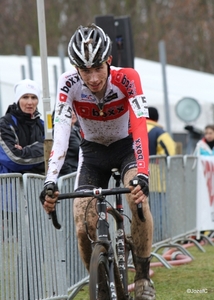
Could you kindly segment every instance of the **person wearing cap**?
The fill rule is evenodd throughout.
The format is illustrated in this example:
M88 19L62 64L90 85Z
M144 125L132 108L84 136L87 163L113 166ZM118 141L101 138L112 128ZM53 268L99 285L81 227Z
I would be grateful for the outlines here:
M176 144L168 132L166 132L163 128L158 122L159 118L159 114L157 109L154 107L148 107L149 115L146 120L148 133L149 143L149 155L165 155L167 156L176 154Z
M15 98L15 102L8 106L6 113L3 117L0 118L0 173L22 173L29 172L33 173L44 174L45 170L44 159L44 121L40 118L40 114L37 109L37 107L40 97L40 89L38 85L35 81L28 79L24 79L17 83L14 88Z
M64 162L65 156L69 143L73 110L74 110L80 125L83 138L80 145L80 152L75 186L76 190L98 187L107 188L111 177L113 168L117 168L121 175L122 183L132 191L126 198L132 213L131 232L136 254L134 262L136 270L135 281L135 300L155 300L155 290L149 273L153 235L153 221L148 202L149 186L149 180L148 167L149 163L148 146L148 137L146 125L146 116L148 116L147 101L142 89L140 76L137 71L132 68L118 67L111 66L112 58L111 53L112 43L108 35L98 25L92 24L85 27L80 25L71 38L68 47L68 55L71 63L74 67L62 74L59 78L54 120L54 140L43 190L40 194L40 199L46 212L49 213L54 211L59 193L57 185L57 179ZM74 199L74 219L80 255L88 271L89 269L92 249L91 241L88 237L89 234L92 240L96 240L96 230L98 218L96 208L90 198ZM142 223L137 212L137 205L143 210L146 221ZM84 216L87 208L87 230L84 221ZM106 299L108 295L98 295L99 299ZM137 186L132 185L133 180L137 182ZM48 196L50 191L53 197Z

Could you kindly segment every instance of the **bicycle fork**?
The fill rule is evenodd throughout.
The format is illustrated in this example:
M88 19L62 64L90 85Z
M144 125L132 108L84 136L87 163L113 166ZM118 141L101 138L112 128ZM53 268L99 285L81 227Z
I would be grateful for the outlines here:
M104 196L102 199L98 199L97 207L98 211L98 232L97 230L98 236L98 240L100 240L102 244L104 244L108 253L109 273L109 284L111 296L110 294L110 300L117 300L117 294L115 285L114 266L115 257L114 256L114 251L112 246L112 242L109 239L109 225L107 221L107 207Z

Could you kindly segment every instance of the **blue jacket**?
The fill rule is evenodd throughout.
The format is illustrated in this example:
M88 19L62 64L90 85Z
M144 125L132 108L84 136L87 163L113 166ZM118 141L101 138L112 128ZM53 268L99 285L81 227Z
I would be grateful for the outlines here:
M167 156L176 154L176 144L169 134L163 129L161 125L160 125L156 122L150 119L146 119L149 142L149 155L165 155Z
M24 113L20 110L18 105L15 103L8 107L6 114L0 118L0 173L15 173L13 172L21 173L28 172L35 173L44 174L45 170L44 159L44 121L40 119L40 115L37 110L33 117L29 114ZM16 148L14 144L18 144L23 147L21 150Z

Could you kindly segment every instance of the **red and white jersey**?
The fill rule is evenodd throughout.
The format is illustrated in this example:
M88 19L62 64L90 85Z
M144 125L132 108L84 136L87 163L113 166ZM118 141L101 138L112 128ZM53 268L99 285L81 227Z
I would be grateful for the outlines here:
M135 152L138 170L138 173L143 173L148 175L148 164L149 160L148 147L148 139L146 123L146 116L148 116L148 110L145 98L142 89L139 74L133 68L121 68L111 67L110 74L108 78L107 87L104 98L101 101L85 86L78 73L74 70L63 73L60 77L58 83L58 90L55 110L54 129L54 141L49 161L49 165L46 180L56 182L61 167L62 167L67 150L71 127L72 109L76 114L80 124L83 136L86 140L102 144L107 146L114 142L127 137L131 132L133 137L133 145ZM102 108L99 104L102 103Z

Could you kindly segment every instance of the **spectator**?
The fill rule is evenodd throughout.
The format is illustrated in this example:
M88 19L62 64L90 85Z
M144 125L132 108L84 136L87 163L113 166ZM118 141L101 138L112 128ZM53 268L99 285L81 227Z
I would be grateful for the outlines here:
M162 240L166 231L165 229L167 225L164 221L167 214L166 189L166 176L161 164L161 161L156 159L150 159L150 165L149 163L150 173L150 190L149 199L151 211L154 219L154 230L158 235L158 239ZM171 137L163 128L158 122L159 117L158 110L154 107L149 107L149 116L146 121L149 141L149 155L165 155L167 156L176 154L176 145Z
M209 124L205 126L204 135L204 137L200 140L197 142L196 147L194 153L194 155L201 155L210 156L214 155L214 124ZM211 236L213 235L213 231L212 230L208 232L208 235ZM199 242L204 239L203 238L202 236L201 238L196 240ZM205 234L205 231L201 231L201 234Z
M154 107L149 107L149 116L147 119L147 128L149 140L149 155L165 155L167 156L176 154L176 144L169 134L168 134L158 122L159 117L158 110Z
M196 155L214 155L214 124L210 124L205 127L204 137L196 144L196 147L194 153Z
M64 163L60 172L59 175L60 176L66 175L71 173L77 171L78 162L79 152L79 148L81 140L80 128L79 123L77 120L76 114L73 111L72 114L72 127L69 140L69 144L67 152Z
M13 172L23 173L27 172L43 174L45 172L44 159L44 121L40 119L40 114L37 109L40 96L40 89L36 82L28 79L26 79L17 83L14 88L15 96L15 102L7 108L6 114L0 118L0 173L15 173Z

